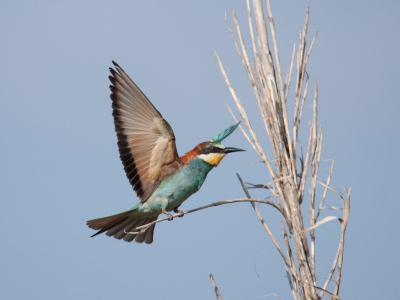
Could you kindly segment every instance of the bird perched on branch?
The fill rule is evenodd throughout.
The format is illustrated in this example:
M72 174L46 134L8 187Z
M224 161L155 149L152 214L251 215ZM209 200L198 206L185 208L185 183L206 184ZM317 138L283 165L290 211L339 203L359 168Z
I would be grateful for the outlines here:
M110 68L111 94L114 122L118 140L119 152L128 180L141 201L127 211L114 215L102 218L90 220L86 223L91 229L99 230L93 237L104 232L110 236L130 242L135 239L136 242L152 243L155 224L150 225L146 230L134 231L138 227L154 222L161 213L166 214L170 220L174 217L168 212L172 211L183 215L178 208L187 198L200 189L209 171L216 167L228 153L245 150L229 147L225 147L220 143L235 130L240 123L234 124L211 140L199 144L180 158L177 152L173 130L168 123L143 93L118 64L114 62L115 70Z

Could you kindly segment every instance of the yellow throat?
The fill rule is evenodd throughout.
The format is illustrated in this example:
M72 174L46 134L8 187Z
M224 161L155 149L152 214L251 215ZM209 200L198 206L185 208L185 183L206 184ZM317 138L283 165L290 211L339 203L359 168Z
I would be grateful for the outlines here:
M211 153L207 154L204 154L198 155L198 157L209 164L214 166L218 166L220 162L226 155L226 153Z

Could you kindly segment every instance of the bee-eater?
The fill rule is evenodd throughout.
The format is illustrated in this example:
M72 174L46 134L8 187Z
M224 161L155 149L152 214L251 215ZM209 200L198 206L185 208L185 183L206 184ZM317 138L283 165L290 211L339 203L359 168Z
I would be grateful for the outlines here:
M235 130L240 123L234 124L211 140L199 144L180 158L176 150L175 138L172 128L143 93L118 64L114 62L115 70L110 67L111 95L114 121L118 142L119 152L128 180L141 201L127 211L114 215L97 219L90 220L86 223L91 229L99 230L93 237L104 232L110 236L130 242L134 240L140 243L144 242L149 244L153 242L154 223L145 232L133 233L137 227L147 224L156 220L161 213L166 214L171 221L173 216L168 212L182 213L178 208L187 198L200 189L209 171L216 167L228 153L245 150L229 147L225 147L220 143Z

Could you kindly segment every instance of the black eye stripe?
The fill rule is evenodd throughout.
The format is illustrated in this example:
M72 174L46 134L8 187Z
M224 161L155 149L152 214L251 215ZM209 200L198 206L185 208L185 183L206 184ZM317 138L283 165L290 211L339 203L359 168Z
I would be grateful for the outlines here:
M211 147L209 151L211 152L209 153L217 153L221 152L222 149L221 149L217 147Z
M208 147L210 148L206 148L202 149L201 153L204 154L209 154L222 152L220 151L222 150L216 147Z
M209 145L209 146L202 148L199 153L207 155L207 154L220 153L221 153L225 150L222 148L217 147L219 146L215 146Z

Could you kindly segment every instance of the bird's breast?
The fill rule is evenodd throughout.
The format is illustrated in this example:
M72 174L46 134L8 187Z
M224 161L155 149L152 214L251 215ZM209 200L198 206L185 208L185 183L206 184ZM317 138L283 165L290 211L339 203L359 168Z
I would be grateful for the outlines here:
M164 199L168 199L168 203L166 209L170 211L179 205L194 193L198 191L202 185L208 173L213 167L203 162L199 160L200 161L190 163L183 166L178 170L176 172L165 178L162 181L158 188L152 196L152 197L158 197Z

